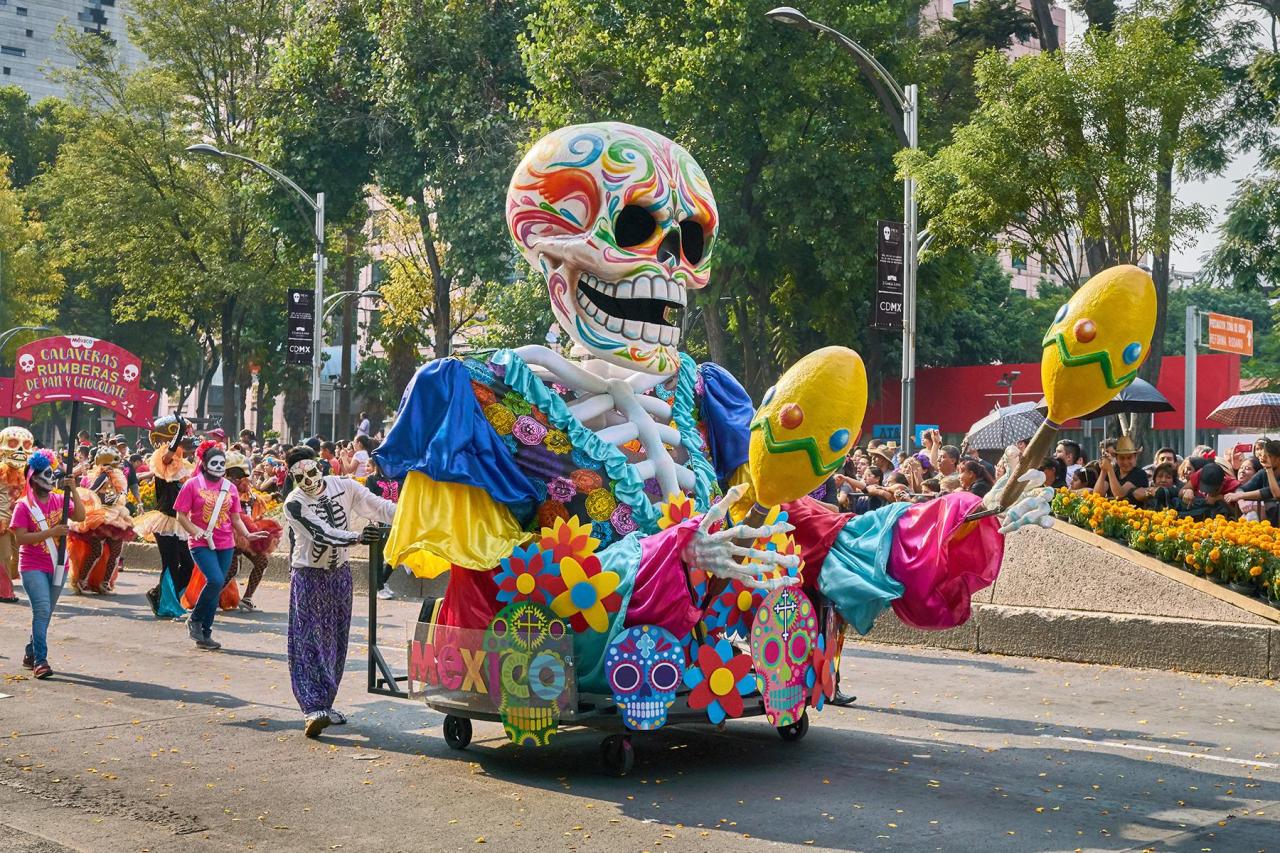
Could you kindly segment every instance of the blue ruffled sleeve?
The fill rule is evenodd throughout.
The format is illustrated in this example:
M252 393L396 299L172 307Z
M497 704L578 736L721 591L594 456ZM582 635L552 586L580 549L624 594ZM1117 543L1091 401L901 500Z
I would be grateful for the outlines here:
M877 616L904 594L904 586L888 574L887 569L896 523L913 504L895 502L875 511L853 517L838 534L822 565L819 581L819 589L832 603L843 618L861 635L869 632Z
M485 490L497 501L512 508L518 515L526 512L539 500L534 485L516 463L514 456L486 419L471 387L471 376L465 365L456 359L438 359L419 368L403 395L395 423L374 456L384 476L399 480L416 470L437 481L470 485Z
M700 364L699 371L704 389L701 401L701 416L707 430L709 449L720 485L724 487L735 472L747 462L750 436L750 422L755 411L750 398L740 383L727 371L715 363Z

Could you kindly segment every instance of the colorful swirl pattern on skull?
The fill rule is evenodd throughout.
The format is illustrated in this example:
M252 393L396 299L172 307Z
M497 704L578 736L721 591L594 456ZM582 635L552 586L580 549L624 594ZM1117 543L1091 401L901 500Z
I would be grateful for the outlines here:
M534 145L514 172L508 191L506 211L509 230L523 256L546 277L553 311L559 323L576 342L600 358L641 371L666 375L678 370L679 321L688 305L688 292L707 285L718 227L718 213L707 177L686 149L654 131L622 123L609 122L570 126L550 133Z

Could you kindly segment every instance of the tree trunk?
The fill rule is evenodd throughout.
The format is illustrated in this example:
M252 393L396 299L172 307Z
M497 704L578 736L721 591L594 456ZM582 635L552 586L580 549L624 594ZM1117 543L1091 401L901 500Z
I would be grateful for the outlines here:
M338 413L338 427L335 431L335 439L340 435L345 436L354 434L352 427L351 407L352 395L352 356L355 339L355 324L358 298L347 296L343 302L342 324L340 382ZM345 232L344 253L343 282L345 291L354 291L357 287L355 263L354 238L349 230Z
M1059 50L1061 46L1061 35L1053 21L1052 14L1053 5L1052 0L1032 0L1031 5L1041 51L1048 52Z
M706 288L700 297L703 322L706 334L710 360L723 366L727 364L728 351L724 328L719 309L719 298L720 288Z
M273 417L274 412L266 409L271 403L266 392L266 383L262 381L260 373L259 379L255 386L254 412L255 410L254 429L258 439L262 440L262 435L266 430L274 428Z
M451 282L443 273L435 243L434 229L430 218L431 210L427 202L427 192L425 188L420 193L420 204L416 205L420 227L423 236L424 248L433 283L433 355L437 358L447 357L451 351L452 326L451 321Z
M222 409L222 428L230 438L239 431L239 397L237 392L239 365L239 332L236 314L237 296L231 295L226 298L223 306L221 322L221 360L223 384Z
M401 335L387 342L386 353L388 364L388 376L391 387L401 389L407 388L419 365L419 358L416 348L407 336Z

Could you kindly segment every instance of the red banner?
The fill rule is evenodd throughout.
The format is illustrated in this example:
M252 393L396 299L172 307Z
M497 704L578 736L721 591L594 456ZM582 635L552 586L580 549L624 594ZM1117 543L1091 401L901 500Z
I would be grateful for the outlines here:
M138 357L110 342L83 336L57 336L34 341L19 348L16 355L14 378L0 380L0 415L30 420L30 411L35 405L64 401L79 401L106 407L118 415L117 426L151 427L159 394L139 388L141 365Z

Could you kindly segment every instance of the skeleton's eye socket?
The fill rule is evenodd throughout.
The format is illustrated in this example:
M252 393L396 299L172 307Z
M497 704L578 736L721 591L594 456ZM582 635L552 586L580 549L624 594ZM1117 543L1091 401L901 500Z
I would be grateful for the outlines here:
M680 223L682 252L686 261L696 265L701 261L705 253L705 234L702 224L693 220L686 220Z
M618 214L614 223L614 233L617 244L620 248L628 248L640 245L650 240L657 229L657 222L653 215L643 207L638 205L627 205Z
M650 679L653 686L660 691L667 692L674 690L680 680L680 672L674 664L665 661L657 664L650 672Z
M632 663L621 663L615 667L611 675L611 685L618 694L626 694L634 692L642 684L639 669Z

